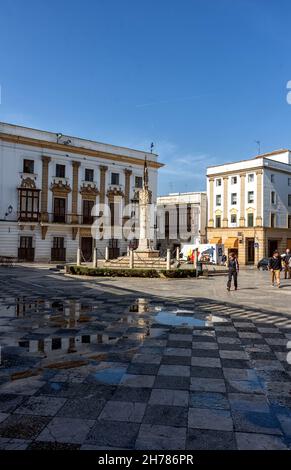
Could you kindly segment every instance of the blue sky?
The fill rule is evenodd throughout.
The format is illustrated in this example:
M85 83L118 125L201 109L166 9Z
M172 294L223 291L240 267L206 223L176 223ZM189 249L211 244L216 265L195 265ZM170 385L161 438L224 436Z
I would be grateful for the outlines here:
M256 154L257 148L255 140L260 140L262 151L291 146L291 106L287 102L287 83L291 78L291 36L290 32L291 2L287 0L41 0L2 0L0 14L0 81L2 92L0 111L0 120L98 140L105 142L148 150L152 141L166 167L160 172L159 193L205 189L205 170L208 165L247 158Z

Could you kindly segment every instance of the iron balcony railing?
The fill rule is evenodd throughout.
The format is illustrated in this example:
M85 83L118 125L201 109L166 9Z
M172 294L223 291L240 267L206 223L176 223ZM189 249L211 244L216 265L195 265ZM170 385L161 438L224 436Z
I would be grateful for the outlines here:
M64 213L66 214L58 213L51 213L47 214L45 222L59 224L81 225L92 225L96 219L96 217L95 216L79 214L72 214Z

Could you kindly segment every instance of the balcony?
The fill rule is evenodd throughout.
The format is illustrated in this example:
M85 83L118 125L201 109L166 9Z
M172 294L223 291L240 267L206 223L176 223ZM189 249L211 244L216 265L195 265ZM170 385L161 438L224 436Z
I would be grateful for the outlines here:
M55 176L52 179L52 180L50 188L53 191L61 191L65 193L69 193L71 192L70 181L69 183L69 178L65 177L61 177Z
M18 222L25 222L29 223L33 222L34 223L38 223L40 220L40 213L38 212L20 211L22 212L18 212Z
M28 178L35 180L36 180L38 175L34 173L20 172L20 176L22 180Z
M97 188L97 183L94 181L88 181L84 180L81 182L80 193L80 194L87 195L92 195L97 196L99 193L98 186Z
M123 185L119 184L109 184L107 190L107 196L124 196L123 187Z
M78 214L69 214L49 213L46 221L43 221L44 224L58 224L76 226L88 225L92 225L96 219L96 217L95 216Z

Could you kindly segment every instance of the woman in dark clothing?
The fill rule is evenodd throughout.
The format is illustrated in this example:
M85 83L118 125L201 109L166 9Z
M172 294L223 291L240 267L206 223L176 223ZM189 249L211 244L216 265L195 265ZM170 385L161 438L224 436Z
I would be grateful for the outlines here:
M230 291L232 279L233 278L235 290L237 290L238 285L237 281L239 269L239 264L236 256L234 253L230 253L228 263L228 275L227 290Z

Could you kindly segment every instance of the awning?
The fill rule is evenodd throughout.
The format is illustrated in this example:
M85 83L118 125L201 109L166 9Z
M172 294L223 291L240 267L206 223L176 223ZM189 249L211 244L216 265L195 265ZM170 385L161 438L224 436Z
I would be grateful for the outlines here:
M222 238L220 237L213 237L210 241L211 244L221 244L222 242Z
M238 248L238 238L234 237L230 237L225 241L224 246L225 248L230 249Z

